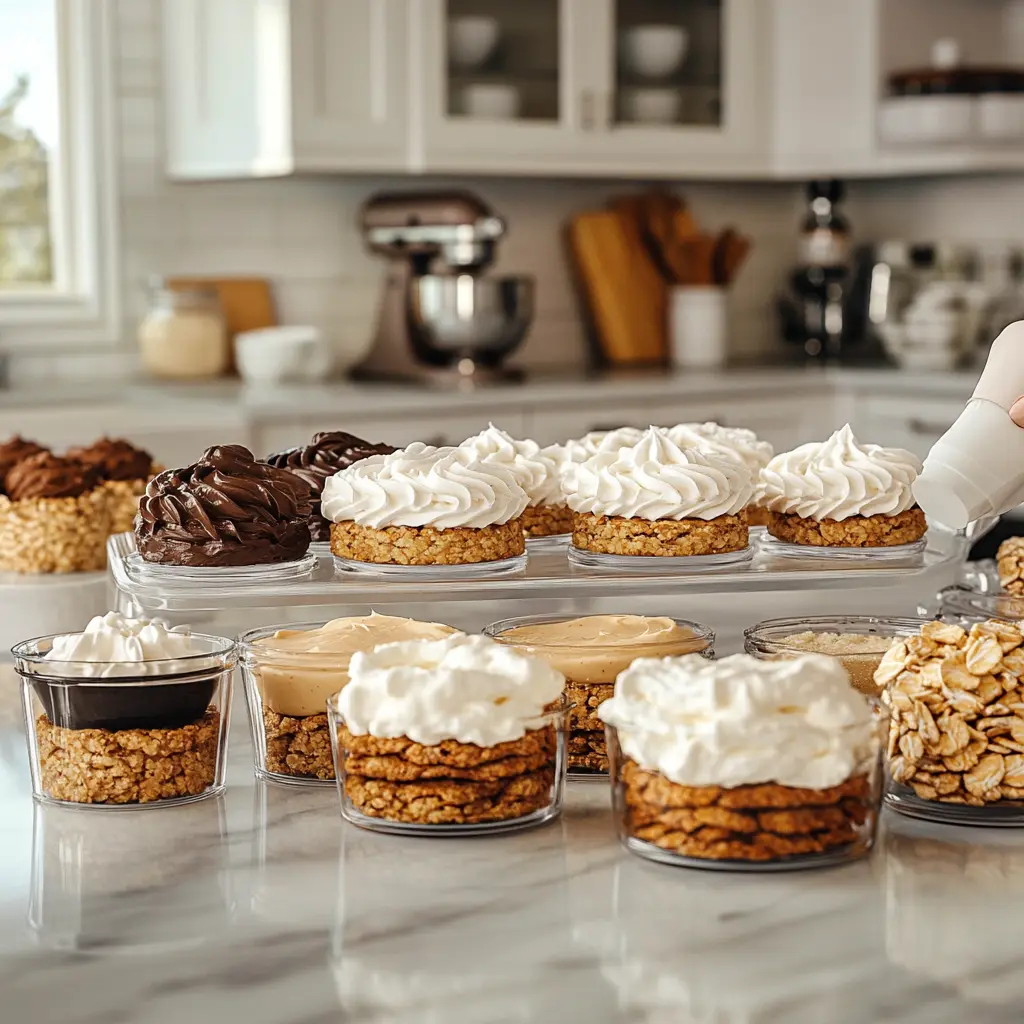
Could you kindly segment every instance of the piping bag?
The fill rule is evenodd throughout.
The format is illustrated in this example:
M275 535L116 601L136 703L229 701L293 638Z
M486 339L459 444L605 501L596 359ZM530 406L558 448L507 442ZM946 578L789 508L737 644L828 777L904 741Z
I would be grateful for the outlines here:
M980 379L965 409L946 433L933 446L913 487L915 499L929 520L953 530L963 530L973 521L1000 515L1024 502L1024 320L1008 325L994 341Z

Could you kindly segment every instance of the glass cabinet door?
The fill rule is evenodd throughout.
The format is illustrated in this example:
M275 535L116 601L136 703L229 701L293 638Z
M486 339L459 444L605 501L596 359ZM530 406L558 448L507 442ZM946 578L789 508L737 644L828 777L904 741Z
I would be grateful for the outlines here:
M615 73L611 115L614 125L717 128L723 125L723 65L724 39L723 0L614 0Z
M562 20L559 0L445 0L445 114L450 118L493 121L557 122L562 118L561 53Z

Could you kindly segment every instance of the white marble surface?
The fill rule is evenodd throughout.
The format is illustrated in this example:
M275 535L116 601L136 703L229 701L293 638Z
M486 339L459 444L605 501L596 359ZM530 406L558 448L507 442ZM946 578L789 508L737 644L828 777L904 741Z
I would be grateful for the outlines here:
M790 875L730 875L653 866L620 851L614 839L605 789L597 784L572 785L564 819L545 829L490 839L409 839L365 833L341 823L334 791L255 786L249 770L250 746L240 717L234 722L230 789L224 798L181 808L132 813L32 808L23 747L7 685L0 701L0 1016L4 1024L169 1024L175 1022L460 1024L700 1022L704 1024L982 1024L1021 1021L1024 989L1019 902L1024 893L1024 833L936 829L889 817L873 858L849 867Z

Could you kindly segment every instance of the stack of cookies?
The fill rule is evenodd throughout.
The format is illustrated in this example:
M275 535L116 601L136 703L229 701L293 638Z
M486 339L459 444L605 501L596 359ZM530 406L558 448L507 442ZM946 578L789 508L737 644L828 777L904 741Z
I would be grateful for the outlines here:
M402 826L429 830L438 826L503 827L542 823L560 812L564 771L564 714L560 701L564 678L542 660L526 657L485 637L456 634L441 640L420 640L386 644L351 657L348 684L329 705L337 739L337 770L345 818L365 827Z
M844 859L864 854L873 845L880 798L880 733L869 701L852 687L845 671L836 660L812 654L766 663L741 654L714 663L691 654L680 658L640 659L618 676L614 697L599 708L599 716L608 724L616 805L621 809L620 834L629 848L652 859L683 859L760 863L826 856Z

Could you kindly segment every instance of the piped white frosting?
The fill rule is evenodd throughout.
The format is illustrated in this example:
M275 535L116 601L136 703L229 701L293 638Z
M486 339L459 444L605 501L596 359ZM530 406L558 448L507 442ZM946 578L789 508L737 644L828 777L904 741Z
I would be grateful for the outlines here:
M426 745L436 745L446 738L487 747L521 738L528 729L537 729L548 705L560 698L565 678L541 658L524 655L485 636L458 633L441 640L399 642L378 646L374 651L353 654L349 667L349 681L336 698L336 707L350 732L382 738L406 737Z
M755 475L770 461L773 455L773 448L771 444L758 438L755 432L749 429L726 427L711 421L700 423L684 423L668 428L668 432L673 441L681 447L695 447L703 451L739 457Z
M920 460L908 450L859 443L848 423L824 442L812 442L775 456L761 472L756 502L770 510L816 520L828 519L840 521L853 516L896 515L914 506L912 486L922 467Z
M563 448L557 445L541 448L535 441L527 439L516 439L492 423L487 429L462 442L459 447L471 451L486 463L494 463L506 467L528 494L530 506L561 503L560 475L565 458Z
M598 708L600 719L616 727L624 755L682 785L731 787L773 782L783 786L817 789L833 787L866 768L877 749L877 733L870 704L853 686L839 660L812 653L778 661L761 661L743 653L712 662L695 654L663 659L638 659L618 676L613 697Z
M737 514L749 504L754 490L754 480L750 470L738 458L678 446L664 428L650 427L634 445L599 451L584 462L567 466L561 479L568 506L578 512L646 520L696 518L709 520L722 515Z
M325 482L322 501L323 516L334 522L350 520L367 527L406 526L413 527L432 526L439 529L462 527L477 528L506 523L518 517L528 505L529 496L511 470L499 462L482 460L471 448L451 447L437 448L417 442L393 454L370 456L340 471Z

